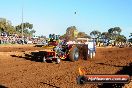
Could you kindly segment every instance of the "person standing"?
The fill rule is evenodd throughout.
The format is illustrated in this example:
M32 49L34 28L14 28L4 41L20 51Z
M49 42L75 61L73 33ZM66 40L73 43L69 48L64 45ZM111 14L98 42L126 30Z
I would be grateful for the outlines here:
M92 41L89 41L88 44L88 54L90 57L91 58L95 57L96 49L96 43L93 39Z

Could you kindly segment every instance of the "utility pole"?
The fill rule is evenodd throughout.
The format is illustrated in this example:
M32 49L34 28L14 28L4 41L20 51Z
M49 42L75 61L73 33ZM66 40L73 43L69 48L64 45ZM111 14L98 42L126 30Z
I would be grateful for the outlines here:
M22 44L24 44L24 36L23 36L23 29L25 28L23 27L23 5L22 5ZM22 3L23 4L23 3Z

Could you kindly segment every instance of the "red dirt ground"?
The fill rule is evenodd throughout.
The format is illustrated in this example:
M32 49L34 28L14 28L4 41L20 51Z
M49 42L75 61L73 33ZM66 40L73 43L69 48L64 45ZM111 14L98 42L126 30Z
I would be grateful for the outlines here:
M96 56L94 59L84 60L80 60L76 62L65 61L61 61L61 63L60 64L50 63L46 63L33 61L23 58L24 54L30 52L28 51L43 50L44 48L33 47L32 45L18 45L16 46L0 46L0 87L19 88L106 88L104 87L108 88L107 85L103 84L98 85L96 84L92 84L78 85L76 82L76 78L79 74L78 69L80 67L85 67L83 68L87 69L87 74L129 74L132 78L132 48L97 48L97 51ZM128 83L130 84L120 84L117 86L121 86L125 88L132 88L132 82ZM12 57L12 55L15 55L19 57ZM112 86L111 83L109 86Z

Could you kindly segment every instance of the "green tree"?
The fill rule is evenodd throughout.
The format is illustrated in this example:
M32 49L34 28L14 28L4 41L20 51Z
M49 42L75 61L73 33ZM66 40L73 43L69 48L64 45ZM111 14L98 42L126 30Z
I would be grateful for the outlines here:
M104 40L104 37L106 39L110 39L110 34L107 32L103 32L101 35L101 36Z
M95 30L91 32L90 35L95 38L99 38L101 36L101 32L97 31L99 30Z
M127 40L132 43L132 38L131 38L129 39Z
M6 31L6 19L4 18L0 18L0 31L2 32Z
M8 34L12 34L16 31L15 30L14 26L12 26L11 21L7 20L4 18L0 18L0 33L5 32L7 32Z
M129 38L130 36L131 38L132 34L131 32Z
M116 33L114 34L120 35L120 34L122 30L120 27L114 27L114 30L112 30Z
M110 28L108 31L109 35L110 33L110 38L114 40L115 40L117 36L119 36L122 30L120 27L113 27L115 28Z
M32 36L34 32L35 33L37 31L33 30L32 31L33 26L34 25L27 22L25 23L23 23L22 25L22 23L19 25L15 27L17 32L22 33L22 26L23 24L23 30L24 36ZM30 30L29 31L29 29L30 29Z
M131 36L132 38L132 33L131 32L129 37L131 38L127 40L132 43L132 40Z
M113 33L114 28L110 28L109 30L108 28L108 33L111 34Z
M29 32L30 36L34 36L33 35L36 31L33 29Z
M79 38L84 38L86 36L85 32L79 32L77 36Z
M66 31L66 39L67 41L71 40L71 41L75 40L76 36L77 38L78 31L76 27L74 26L70 26L72 27L68 27Z
M117 42L121 42L122 44L122 42L126 42L127 38L123 35L118 35L120 36L117 36L115 41Z
M99 30L95 30L90 33L91 37L95 39L96 41L96 45L97 43L98 45L99 39L101 36L101 32L97 31Z
M25 23L23 23L23 27L24 31L26 29L32 29L33 28L33 24L31 24L27 22ZM22 30L22 22L20 25L16 26L16 30L18 31Z

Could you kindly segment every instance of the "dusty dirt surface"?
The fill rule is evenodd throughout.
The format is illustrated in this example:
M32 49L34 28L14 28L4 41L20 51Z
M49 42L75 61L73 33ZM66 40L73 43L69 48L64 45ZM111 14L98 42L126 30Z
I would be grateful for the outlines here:
M0 52L19 52L32 51L39 50L43 50L45 48L39 47L35 47L35 45L0 45Z
M79 67L83 67L87 70L87 74L127 74L131 76L132 78L132 48L97 48L96 56L94 59L84 60L80 60L76 62L65 61L61 61L61 63L60 64L50 63L44 63L40 61L34 61L30 59L26 59L24 56L25 53L29 53L30 51L43 50L44 50L44 48L40 48L34 47L31 45L19 45L15 46L0 46L0 87L7 88L5 87L12 88L124 88L132 88L132 81L128 84L92 84L78 85L76 82L76 78L79 74L78 69Z

